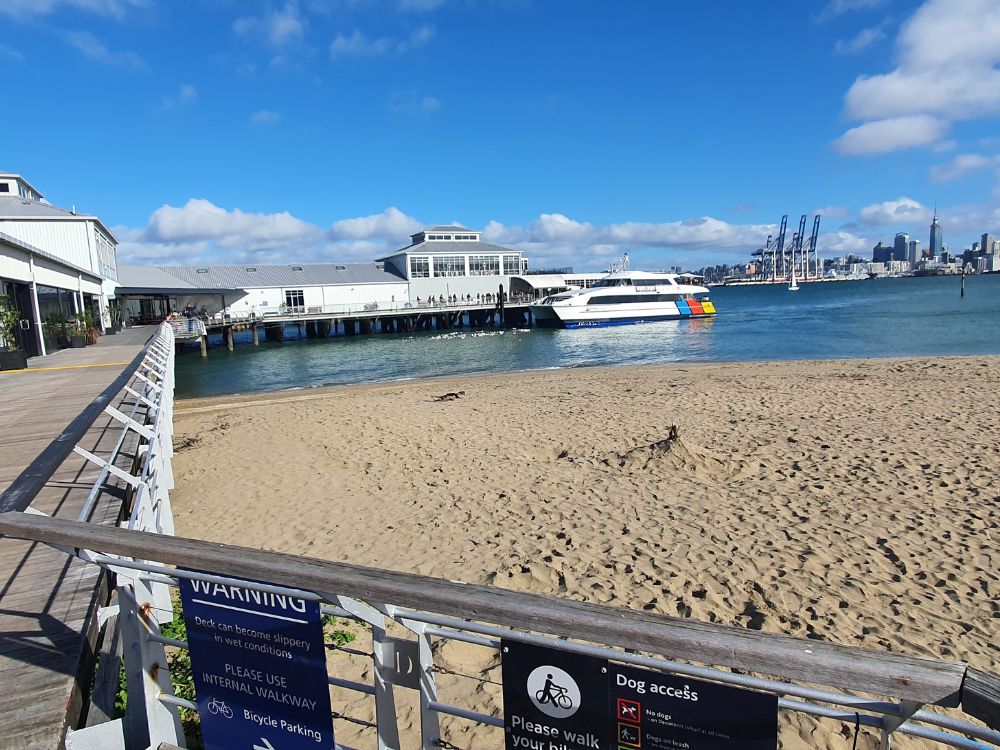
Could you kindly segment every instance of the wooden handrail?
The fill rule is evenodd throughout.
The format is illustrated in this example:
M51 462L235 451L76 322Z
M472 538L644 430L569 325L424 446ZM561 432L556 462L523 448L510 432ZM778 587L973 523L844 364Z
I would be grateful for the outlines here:
M110 553L312 591L322 595L340 594L371 602L391 604L524 630L560 635L610 646L643 650L664 656L836 688L944 706L958 706L967 665L960 662L922 658L705 623L646 612L527 593L255 549L19 513L0 513L0 534L51 544Z

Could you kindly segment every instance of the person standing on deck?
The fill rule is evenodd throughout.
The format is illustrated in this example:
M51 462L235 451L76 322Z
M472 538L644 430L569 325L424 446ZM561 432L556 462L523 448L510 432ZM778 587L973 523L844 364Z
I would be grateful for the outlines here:
M194 328L193 321L197 313L194 304L189 302L185 307L184 313L188 320L188 332L193 332Z

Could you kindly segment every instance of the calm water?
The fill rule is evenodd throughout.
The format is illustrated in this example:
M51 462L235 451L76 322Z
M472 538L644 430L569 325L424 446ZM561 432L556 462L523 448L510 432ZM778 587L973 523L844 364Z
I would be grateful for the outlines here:
M248 334L238 335L234 353L216 345L205 360L198 355L197 345L187 348L177 359L177 396L193 397L453 375L547 368L682 362L984 354L1000 354L1000 275L967 278L965 299L961 299L958 277L917 278L803 285L800 291L792 294L783 287L731 287L714 289L712 295L719 313L715 319L676 321L600 329L459 331L330 339L321 341L291 340L251 347Z

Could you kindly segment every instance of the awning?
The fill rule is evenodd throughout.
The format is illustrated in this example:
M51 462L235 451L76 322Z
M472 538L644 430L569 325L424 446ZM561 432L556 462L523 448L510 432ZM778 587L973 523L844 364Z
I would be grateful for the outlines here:
M515 280L523 282L534 289L569 288L573 284L567 284L563 276L555 274L540 274L538 275L512 276L512 282Z

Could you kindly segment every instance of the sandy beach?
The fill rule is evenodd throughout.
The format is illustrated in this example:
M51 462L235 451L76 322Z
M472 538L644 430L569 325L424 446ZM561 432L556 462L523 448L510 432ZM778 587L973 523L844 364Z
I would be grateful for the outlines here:
M175 407L176 534L604 603L852 645L965 661L996 674L1000 666L1000 356L812 362L742 363L545 371L184 401ZM451 700L493 713L499 712L499 661L486 649L450 643L439 656L444 668L476 679L442 673L439 681ZM840 723L782 716L782 747L851 748L851 732ZM445 736L457 747L502 747L502 732L449 721ZM338 741L371 747L373 732L337 723ZM335 710L370 717L370 700L356 697ZM418 721L409 705L403 723ZM872 747L870 734L857 747Z

